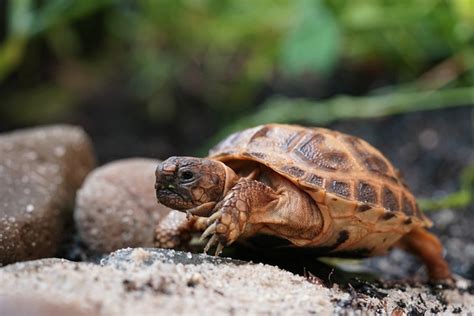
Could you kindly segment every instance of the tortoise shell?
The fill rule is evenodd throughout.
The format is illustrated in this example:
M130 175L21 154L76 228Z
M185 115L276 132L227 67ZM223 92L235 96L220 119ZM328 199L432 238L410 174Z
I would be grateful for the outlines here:
M264 165L288 179L311 196L321 210L324 220L323 233L310 244L305 246L324 248L328 252L359 254L363 256L383 253L401 237L416 227L432 226L430 220L421 213L416 201L399 172L382 153L360 138L324 128L311 128L294 125L270 124L255 127L232 134L210 150L210 158L218 160L230 165L234 162L253 161Z

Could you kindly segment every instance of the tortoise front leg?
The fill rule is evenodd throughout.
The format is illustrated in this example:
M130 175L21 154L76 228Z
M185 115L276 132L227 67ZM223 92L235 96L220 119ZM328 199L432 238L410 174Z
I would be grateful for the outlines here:
M232 244L244 232L248 224L258 222L259 214L266 212L273 203L278 201L279 195L272 189L263 183L255 180L251 180L243 178L232 188L224 198L216 207L216 212L209 217L207 221L208 226L200 238L203 239L212 235L204 250L206 252L216 243L218 243L216 254L217 255L222 251L223 247Z

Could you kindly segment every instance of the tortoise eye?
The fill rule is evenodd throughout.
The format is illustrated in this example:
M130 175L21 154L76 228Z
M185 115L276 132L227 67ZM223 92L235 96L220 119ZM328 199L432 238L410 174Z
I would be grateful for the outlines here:
M193 172L189 171L183 171L180 176L181 179L186 181L190 180L194 178L194 176Z

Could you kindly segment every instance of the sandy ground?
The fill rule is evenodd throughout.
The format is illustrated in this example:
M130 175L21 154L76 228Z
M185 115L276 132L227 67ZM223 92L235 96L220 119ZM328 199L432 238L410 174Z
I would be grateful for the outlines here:
M384 289L358 287L343 291L336 286L326 287L316 278L299 276L270 265L247 263L235 260L168 250L135 248L119 250L102 260L100 264L71 262L63 259L46 259L13 264L0 269L0 298L26 297L30 300L70 306L76 310L94 315L141 315L182 314L191 315L306 314L326 315L352 313L375 313L391 315L395 312L419 313L466 314L474 309L474 296L470 294L467 281L459 280L457 289L444 290L431 287L395 287Z

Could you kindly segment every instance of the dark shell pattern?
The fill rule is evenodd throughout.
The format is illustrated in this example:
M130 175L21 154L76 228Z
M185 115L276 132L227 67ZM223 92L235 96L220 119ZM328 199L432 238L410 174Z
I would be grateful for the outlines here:
M247 129L230 135L211 150L210 157L225 162L235 160L252 160L263 164L289 179L312 196L320 208L326 208L332 219L344 219L335 222L336 227L327 227L333 232L326 243L341 244L350 239L353 243L369 237L373 239L373 233L381 233L380 239L387 238L387 245L417 226L430 226L431 222L422 214L413 195L409 190L399 172L379 151L362 139L332 130L321 128L311 128L294 125L270 124ZM376 252L378 240L374 246L366 251L372 253ZM352 238L342 238L348 234ZM386 247L379 247L380 252ZM364 245L372 243L365 241ZM344 247L350 249L355 247Z

